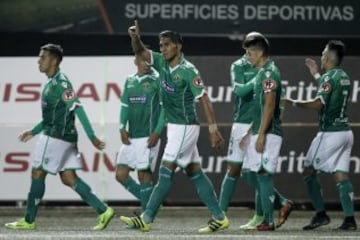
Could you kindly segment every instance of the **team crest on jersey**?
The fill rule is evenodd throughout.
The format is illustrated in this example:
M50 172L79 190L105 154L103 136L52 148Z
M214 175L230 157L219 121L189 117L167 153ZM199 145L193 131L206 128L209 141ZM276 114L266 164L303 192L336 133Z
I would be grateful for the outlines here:
M148 82L146 82L142 84L142 86L144 89L148 89L150 87L150 83Z
M324 82L321 86L321 92L326 93L327 93L331 92L332 88L331 84L328 82Z
M270 71L266 71L265 74L266 78L269 78L271 76L271 72Z
M71 100L75 99L76 95L74 91L71 89L66 90L63 94L62 97L64 101L73 101Z
M179 81L180 79L180 77L177 73L174 77L174 81Z
M57 85L57 83L55 79L54 79L51 81L52 85Z
M272 79L267 79L262 82L262 87L265 92L268 92L276 88L277 84L275 83L277 82Z
M193 85L197 87L203 87L204 85L204 84L201 78L199 77L198 77L193 80Z

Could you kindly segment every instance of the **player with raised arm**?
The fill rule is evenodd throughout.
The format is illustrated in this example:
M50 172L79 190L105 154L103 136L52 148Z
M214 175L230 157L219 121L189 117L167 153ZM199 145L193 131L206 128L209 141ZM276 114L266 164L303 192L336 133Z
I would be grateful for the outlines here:
M168 141L165 148L159 172L159 177L158 182L153 191L150 198L145 211L139 216L131 218L122 216L120 219L129 226L138 228L142 231L149 231L151 227L150 224L154 219L159 207L170 191L172 180L176 166L184 169L196 188L199 196L211 212L212 218L206 227L199 229L199 233L209 233L229 227L229 221L220 207L212 184L208 177L204 174L201 167L197 144L200 128L195 106L195 100L198 99L201 103L204 109L207 121L209 125L209 134L211 146L216 149L221 149L224 145L224 141L217 127L214 113L199 72L194 65L185 59L182 53L183 40L179 34L173 31L164 31L159 34L159 39L160 53L149 50L145 47L140 38L140 31L137 20L134 25L129 28L129 33L133 50L135 55L150 63L155 69L159 71L161 84L161 94L167 125L167 137Z
M20 134L19 138L21 142L26 142L38 134L41 133L36 145L32 158L31 184L27 199L27 203L25 216L17 221L5 224L5 228L17 230L32 230L36 228L35 220L39 206L45 192L45 179L48 173L55 175L59 173L63 184L70 187L79 194L81 198L99 214L98 219L98 223L92 230L101 230L106 227L114 215L114 210L102 202L97 196L93 194L90 187L77 175L75 170L83 167L77 147L78 136L75 124L75 115L79 119L88 137L96 149L101 150L105 147L105 143L97 138L90 124L83 107L76 95L71 83L65 74L60 70L59 66L63 57L63 51L62 46L50 43L42 46L40 50L38 63L40 72L45 74L48 78L42 92L41 100L42 112L42 120L31 130L26 131Z
M121 97L120 126L120 135L122 143L116 161L117 165L116 178L127 190L140 200L142 212L144 211L153 188L152 179L152 173L154 170L160 146L159 138L164 126L164 113L160 104L160 89L159 76L158 72L150 67L149 64L138 57L136 57L134 62L137 67L137 73L128 76L126 80L123 93ZM137 169L139 184L129 175L130 170L134 170Z
M319 114L319 131L311 144L305 159L303 175L311 201L316 213L308 225L304 226L302 230L311 230L330 223L330 219L326 212L320 182L317 175L319 171L333 174L335 180L344 214L344 221L336 230L356 230L357 226L354 214L353 198L354 194L352 184L349 178L348 174L350 166L350 156L354 138L353 133L349 124L347 111L351 89L351 82L349 77L345 71L339 68L345 53L345 46L343 42L336 40L331 40L326 45L322 53L321 62L321 67L325 72L321 77L318 70L316 62L310 59L306 59L306 64L313 75L318 81L319 86L317 96L313 99L305 101L298 101L291 99L287 99L288 104L304 108L317 110Z

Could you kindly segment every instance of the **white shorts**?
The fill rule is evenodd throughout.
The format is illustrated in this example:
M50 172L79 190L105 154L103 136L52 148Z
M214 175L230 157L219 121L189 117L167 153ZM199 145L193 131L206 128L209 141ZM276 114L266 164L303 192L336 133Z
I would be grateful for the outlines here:
M239 144L242 138L246 133L251 125L250 124L238 123L233 123L229 142L227 160L229 162L237 163L241 164L242 163L246 153L246 149L245 151L241 149L240 150Z
M60 171L82 169L82 163L78 151L76 147L76 143L72 143L68 142L42 134L41 134L36 144L34 152L32 154L32 168L40 168L51 174L56 174Z
M350 156L353 144L354 138L353 133L350 129L349 131L329 132L318 132L316 136L313 140L304 161L304 166L306 167L313 166L316 170L320 170L324 172L332 173L338 171L349 172L350 160Z
M167 143L165 147L163 156L161 160L168 162L175 162L178 166L182 168L186 168L190 163L200 163L200 159L197 146L198 136L199 138L200 126L198 125L188 125L172 124L168 123L167 126Z
M262 168L271 174L275 173L282 143L282 137L274 134L266 134L266 139L265 148L263 153L258 153L255 148L255 145L258 135L252 135L250 141L247 151L247 153L244 159L243 165L243 169L248 171L259 172Z
M150 169L153 172L155 168L159 150L160 146L160 139L157 144L157 145L151 148L148 148L148 137L144 137L142 138L138 138L130 139L131 144L127 145L123 144L120 148L116 161L116 165L124 165L128 166L132 170L136 169L139 170L146 170Z

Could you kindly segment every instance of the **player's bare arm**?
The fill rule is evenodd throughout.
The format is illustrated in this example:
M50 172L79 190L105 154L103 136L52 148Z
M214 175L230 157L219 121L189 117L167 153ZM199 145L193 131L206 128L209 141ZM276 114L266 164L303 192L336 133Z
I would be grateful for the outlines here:
M130 145L131 144L130 139L129 132L125 130L121 130L120 132L120 136L122 143L126 145Z
M148 146L149 148L154 147L157 143L159 139L160 135L155 132L151 133L151 134L148 139Z
M131 45L135 55L138 56L144 60L149 63L151 62L151 53L149 49L147 49L141 40L140 33L140 29L139 24L137 20L135 20L134 23L134 25L129 27L128 32L129 35L131 39Z
M33 136L32 131L30 130L28 130L23 132L19 135L18 139L22 142L26 142L30 140Z
M286 100L286 105L290 105L299 107L308 109L319 110L323 107L323 104L320 98L316 98L311 100L305 101L299 101L292 99L284 99L285 102Z
M209 136L211 144L211 147L215 148L217 150L223 149L225 144L225 142L222 136L217 127L214 111L211 103L206 93L200 99L201 102L203 106L207 121L209 125Z
M270 92L265 94L265 98L264 109L262 117L261 123L258 134L258 138L257 138L255 147L257 152L261 153L264 152L266 140L266 134L270 125L273 116L276 103L276 92Z
M92 143L95 148L99 150L103 150L105 147L105 142L102 141L96 137L90 141L92 142Z

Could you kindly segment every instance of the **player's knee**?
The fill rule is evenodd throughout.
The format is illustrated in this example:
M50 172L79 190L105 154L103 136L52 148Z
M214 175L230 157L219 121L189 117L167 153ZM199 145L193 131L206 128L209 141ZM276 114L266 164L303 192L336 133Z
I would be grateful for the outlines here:
M124 183L128 180L129 176L129 175L123 172L116 172L116 176L115 177L117 181L123 184Z
M140 183L142 183L151 182L152 180L152 176L150 171L146 170L144 171L138 171L138 179Z
M228 168L227 172L228 176L233 177L234 177L234 178L239 176L241 171L241 165L231 164L233 165L229 165Z
M349 179L348 174L345 172L340 172L338 171L333 174L333 175L335 182L339 182L344 181Z

